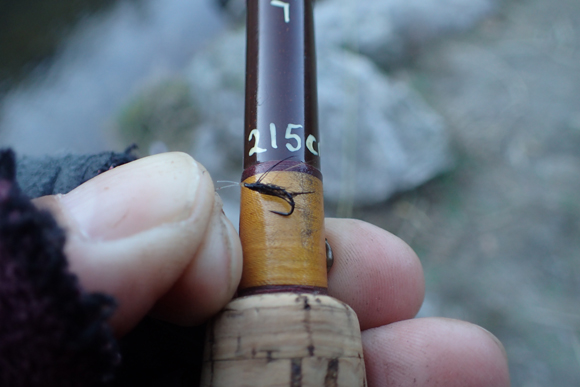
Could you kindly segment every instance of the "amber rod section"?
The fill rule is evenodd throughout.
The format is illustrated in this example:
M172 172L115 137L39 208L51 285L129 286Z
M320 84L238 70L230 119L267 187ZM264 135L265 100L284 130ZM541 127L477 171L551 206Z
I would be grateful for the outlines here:
M322 177L320 170L316 77L316 66L312 0L279 1L275 0L253 0L247 2L247 46L244 166L241 202L240 233L244 254L244 266L239 294L296 290L324 293L327 287L324 234L324 223Z

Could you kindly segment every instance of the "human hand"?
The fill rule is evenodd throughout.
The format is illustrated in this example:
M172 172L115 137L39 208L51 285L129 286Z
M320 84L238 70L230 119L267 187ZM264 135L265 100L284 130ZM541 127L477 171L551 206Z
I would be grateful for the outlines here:
M37 205L50 210L67 232L66 252L72 271L77 274L85 289L114 295L120 305L109 322L117 336L127 333L147 314L178 324L188 325L199 324L218 312L232 298L240 278L242 261L241 245L235 229L223 213L208 172L185 153L168 153L145 158L119 167L100 175L66 195L44 197L34 200ZM326 219L326 234L335 256L335 264L329 275L329 294L347 303L356 311L360 321L369 386L509 386L509 378L506 355L500 342L490 333L472 324L455 320L434 318L412 319L419 310L424 294L424 281L421 265L415 253L402 241L388 232L361 221L338 219Z

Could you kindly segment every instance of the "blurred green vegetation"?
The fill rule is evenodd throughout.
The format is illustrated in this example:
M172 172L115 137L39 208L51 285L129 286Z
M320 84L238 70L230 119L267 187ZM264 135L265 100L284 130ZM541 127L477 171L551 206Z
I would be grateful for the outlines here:
M136 143L141 150L145 152L149 150L156 151L151 147L162 146L171 151L189 151L192 144L193 129L198 124L199 116L191 98L190 87L185 81L178 79L170 79L155 84L148 87L131 100L121 111L116 121L115 130L123 143ZM156 148L160 150L166 150L163 148Z
M0 95L22 79L34 69L52 57L58 49L59 42L82 20L89 15L105 10L116 2L113 0L1 0L0 5Z

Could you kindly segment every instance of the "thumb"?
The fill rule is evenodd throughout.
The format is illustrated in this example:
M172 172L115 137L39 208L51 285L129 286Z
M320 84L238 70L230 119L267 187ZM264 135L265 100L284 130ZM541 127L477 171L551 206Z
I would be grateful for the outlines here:
M241 246L235 229L225 217L208 172L186 153L167 153L139 159L99 175L65 195L46 196L35 200L35 204L52 212L67 234L66 251L71 271L76 274L85 290L103 292L116 297L119 306L110 322L117 335L124 334L149 312L153 310L156 316L180 324L200 323L222 308L233 296L241 274Z

